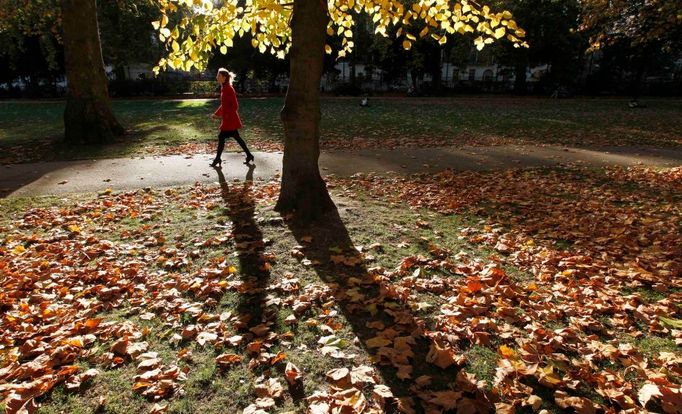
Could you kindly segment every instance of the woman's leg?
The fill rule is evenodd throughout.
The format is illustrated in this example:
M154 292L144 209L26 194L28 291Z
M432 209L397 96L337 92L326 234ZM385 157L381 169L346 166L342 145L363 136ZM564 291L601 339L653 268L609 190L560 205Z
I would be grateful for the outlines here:
M224 149L225 141L228 135L224 132L226 131L221 131L218 136L219 140L216 156L213 163L220 162L222 153Z
M242 149L245 153L247 157L247 159L253 159L253 157L248 148L245 142L241 137L238 130L235 130L233 136L232 134L233 137L241 147Z

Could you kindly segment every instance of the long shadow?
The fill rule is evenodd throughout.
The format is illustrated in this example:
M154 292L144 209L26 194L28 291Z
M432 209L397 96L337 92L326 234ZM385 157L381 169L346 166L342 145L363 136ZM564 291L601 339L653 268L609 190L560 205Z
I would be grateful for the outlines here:
M400 300L402 293L394 288L379 269L368 269L364 264L336 208L313 224L305 224L291 220L286 223L296 239L304 248L306 258L310 260L317 275L334 290L334 296L339 307L360 342L360 346L372 357L375 367L395 397L383 408L385 412L407 412L397 407L397 399L412 398L416 412L429 411L428 401L433 392L448 390L476 392L471 390L457 390L454 385L459 369L454 365L442 370L426 360L431 343L442 339L433 339L438 335L429 336L425 321L416 317L411 309ZM377 337L383 334L392 340L390 344L377 345ZM483 403L477 412L486 412L491 408ZM424 375L430 377L430 384L424 382Z
M243 328L255 326L270 320L272 315L265 315L265 291L270 279L269 266L264 256L265 244L262 231L255 220L255 212L256 202L252 194L253 176L254 165L250 165L244 181L241 185L229 187L221 168L215 168L217 173L221 189L221 196L225 204L224 210L233 224L232 233L234 237L234 244L237 251L239 264L239 273L243 284L239 289L240 294L237 309Z

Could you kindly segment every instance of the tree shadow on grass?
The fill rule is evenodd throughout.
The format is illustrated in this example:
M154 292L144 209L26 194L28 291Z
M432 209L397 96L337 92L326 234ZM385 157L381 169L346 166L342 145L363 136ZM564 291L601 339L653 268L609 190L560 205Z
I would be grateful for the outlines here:
M298 242L303 245L306 258L310 260L317 276L332 288L337 304L359 340L359 344L370 356L385 385L389 387L395 399L389 400L384 408L386 412L406 411L403 404L411 406L418 412L443 409L438 403L439 398L449 398L443 392L462 392L461 397L471 397L471 404L468 408L478 412L488 412L491 405L472 387L462 387L461 383L455 384L459 368L455 365L442 369L426 360L433 343L441 344L444 339L427 331L426 322L418 317L401 299L404 294L393 286L381 269L366 267L341 218L338 209L334 209L315 223L306 224L289 220L287 224ZM377 337L391 339L388 344L380 342ZM401 408L397 407L400 399Z
M223 209L233 224L232 232L237 253L242 284L238 290L240 294L237 310L243 328L252 327L271 319L272 315L265 315L265 291L270 279L269 266L264 255L265 245L262 232L255 219L256 201L253 196L252 191L254 166L250 165L244 182L230 188L221 169L215 167L221 188L221 197L225 204Z

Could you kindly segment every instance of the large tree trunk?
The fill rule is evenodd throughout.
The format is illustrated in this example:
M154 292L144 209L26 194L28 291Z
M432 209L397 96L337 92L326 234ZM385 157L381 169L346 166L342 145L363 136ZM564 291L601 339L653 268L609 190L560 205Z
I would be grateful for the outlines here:
M65 140L70 143L102 143L112 141L115 136L123 134L124 130L114 116L108 94L107 82L102 55L98 27L95 0L62 0L62 20L65 64L68 86L66 107L64 115L65 131Z
M318 165L319 154L320 84L322 74L326 28L328 21L327 2L323 0L294 0L294 9L291 23L292 31L292 46L290 52L290 80L281 117L284 125L285 139L281 188L276 209L281 212L294 212L298 218L306 220L315 219L334 206L320 173Z

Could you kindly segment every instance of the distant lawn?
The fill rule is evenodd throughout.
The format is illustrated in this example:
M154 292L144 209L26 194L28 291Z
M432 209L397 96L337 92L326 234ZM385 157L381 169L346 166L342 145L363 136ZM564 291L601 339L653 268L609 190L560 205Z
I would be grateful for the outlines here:
M489 145L509 143L524 143L582 145L679 145L682 141L682 99L646 100L646 108L629 109L625 99L585 99L553 100L541 98L474 97L449 98L371 98L369 108L360 108L357 98L323 98L322 103L322 149L349 149L452 145ZM103 148L87 148L70 149L58 144L63 128L62 120L63 102L0 102L0 162L22 162L39 159L64 159L106 157L151 153L191 153L211 151L217 123L209 117L217 105L217 100L116 100L113 107L119 119L130 132L121 143ZM241 102L240 114L245 124L243 135L255 150L280 150L283 136L279 116L283 98L243 98Z

